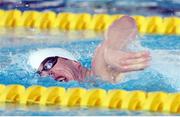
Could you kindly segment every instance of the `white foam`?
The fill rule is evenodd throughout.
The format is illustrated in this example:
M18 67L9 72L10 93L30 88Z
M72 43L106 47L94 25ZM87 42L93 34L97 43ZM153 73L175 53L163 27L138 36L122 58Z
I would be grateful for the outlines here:
M146 50L150 52L152 59L151 63L149 68L154 70L158 72L164 76L166 82L171 85L178 90L180 90L180 73L179 75L180 67L180 50L173 50L157 49L155 50L143 47L141 45L139 40L135 41L126 48L132 51L141 51Z

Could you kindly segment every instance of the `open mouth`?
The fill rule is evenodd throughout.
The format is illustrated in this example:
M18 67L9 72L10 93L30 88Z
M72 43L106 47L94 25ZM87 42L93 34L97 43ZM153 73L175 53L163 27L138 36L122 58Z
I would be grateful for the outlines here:
M69 80L64 76L60 76L53 79L57 80L55 81L63 82L67 82Z

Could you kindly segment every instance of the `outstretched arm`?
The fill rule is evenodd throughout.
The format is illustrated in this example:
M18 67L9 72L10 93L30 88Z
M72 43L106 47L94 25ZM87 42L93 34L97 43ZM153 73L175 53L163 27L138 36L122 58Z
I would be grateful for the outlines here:
M131 17L127 16L123 16L123 17L117 20L110 26L105 34L105 39L96 49L93 60L92 67L94 74L101 77L102 78L107 81L114 82L118 82L117 77L119 77L119 74L132 71L141 70L148 66L148 63L150 59L149 52L144 51L142 52L127 52L123 50L132 40L136 38L137 32L137 27L135 22Z

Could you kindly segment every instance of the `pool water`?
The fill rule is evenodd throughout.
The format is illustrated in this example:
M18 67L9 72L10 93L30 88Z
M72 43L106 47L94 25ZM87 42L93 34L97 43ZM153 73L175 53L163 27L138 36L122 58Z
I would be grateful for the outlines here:
M82 87L87 89L96 88L102 88L107 90L114 89L134 90L155 91L176 92L180 92L180 74L178 74L180 67L180 43L179 36L175 36L149 35L139 36L137 40L131 43L127 48L132 51L145 50L149 50L151 53L152 59L150 67L142 71L128 73L122 81L122 82L115 84L111 84L107 82L102 81L94 77L92 78L87 78L85 82L81 82L73 81L66 83L54 81L51 77L42 78L27 64L28 58L29 53L39 48L55 47L59 47L64 48L75 54L78 60L86 67L91 68L91 60L94 51L97 45L102 41L103 37L100 33L96 34L93 32L78 32L40 31L32 29L1 29L0 38L0 84L6 84L4 85L15 84L19 84L23 85L27 87L34 85L40 85L48 87L51 86L59 86L67 88L76 87ZM106 109L80 108L47 107L31 106L25 107L25 108L17 105L7 104L0 107L1 115L68 115L94 115L92 114L101 115L162 115L162 113L135 112L115 110Z
M128 116L137 115L149 115L153 116L160 115L174 115L176 114L164 113L151 112L139 111L133 111L121 110L113 109L95 108L88 108L70 107L67 108L65 107L50 106L42 107L33 105L29 106L20 106L9 104L10 105L5 104L7 105L2 107L4 108L0 108L0 115L7 116L11 115L16 116L25 116L23 115L30 116L35 116L33 115L40 116L64 116L62 115L68 116L72 116L76 115L83 116L111 116L130 115Z

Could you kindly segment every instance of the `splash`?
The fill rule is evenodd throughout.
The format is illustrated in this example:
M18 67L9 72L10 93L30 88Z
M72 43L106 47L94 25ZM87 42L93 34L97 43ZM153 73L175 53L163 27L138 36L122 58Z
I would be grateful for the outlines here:
M126 48L126 50L131 51L136 51L134 52L141 51L149 51L151 55L152 59L150 63L150 66L144 71L152 71L157 72L157 73L162 75L163 76L159 82L161 85L161 82L164 82L168 85L166 86L170 85L170 87L174 87L176 90L180 91L180 79L179 81L180 76L179 72L180 68L180 50L176 49L169 50L165 49L155 49L147 48L143 46L142 45L140 40L141 38L139 39L134 41ZM125 81L131 80L134 79L138 79L140 78L134 76L138 76L141 72L131 72L133 73L129 73L126 77L127 77ZM145 36L144 38L146 38Z

